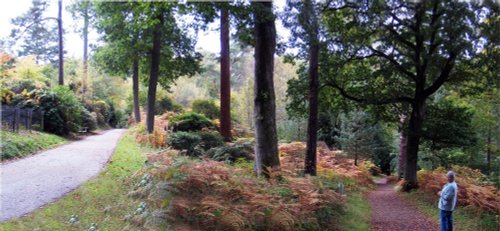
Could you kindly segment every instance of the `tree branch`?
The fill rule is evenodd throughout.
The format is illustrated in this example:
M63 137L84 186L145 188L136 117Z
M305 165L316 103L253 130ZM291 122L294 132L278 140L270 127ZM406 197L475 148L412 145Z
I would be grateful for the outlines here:
M413 103L413 99L408 97L401 96L387 99L378 100L368 99L364 99L356 97L350 94L343 88L334 82L326 82L321 88L326 87L324 86L329 86L338 90L343 97L356 102L364 104L377 105L382 105L398 103Z
M47 18L38 19L40 20L35 20L25 27L24 26L24 30L17 36L12 39L17 40L18 40L24 33L34 25L43 21L52 19L58 21L59 19L55 17L45 17Z
M403 68L401 64L398 62L392 57L370 46L368 48L378 56L383 58L387 60L393 64L398 70L406 75L415 81L417 81L416 76L416 75Z
M431 86L424 90L424 94L426 98L434 93L447 81L454 66L456 55L453 51L448 58L444 67L441 72L439 77L436 80Z

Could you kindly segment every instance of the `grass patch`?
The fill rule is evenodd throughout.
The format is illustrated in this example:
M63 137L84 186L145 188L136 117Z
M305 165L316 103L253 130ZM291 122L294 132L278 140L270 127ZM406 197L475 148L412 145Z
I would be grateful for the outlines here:
M123 220L124 216L134 212L138 206L138 202L126 195L138 181L137 177L135 178L129 177L134 173L142 168L146 157L141 153L151 151L151 149L141 147L135 143L133 136L128 133L120 140L111 162L105 170L95 178L87 182L74 191L65 196L56 202L45 207L37 210L25 217L19 219L15 219L0 225L0 230L10 231L21 230L87 230L93 223L97 224L100 230L121 230L129 224ZM79 221L73 224L69 222L73 215L78 216Z
M17 158L33 154L39 151L51 148L55 146L63 144L67 142L67 140L61 137L51 134L35 131L30 132L28 131L21 131L18 133L7 131L1 130L0 132L1 160Z
M475 214L473 212L462 207L457 207L453 213L454 223L454 229L457 231L482 231L497 230L499 229L498 216L496 218L494 215L487 213ZM437 203L431 203L427 202L426 198L423 192L419 191L413 191L409 193L400 193L407 201L413 205L420 211L424 214L433 219L439 224L439 210L437 207Z
M371 208L367 199L363 195L361 191L349 193L347 197L347 202L345 212L339 218L339 230L346 231L366 231L370 230L371 212Z

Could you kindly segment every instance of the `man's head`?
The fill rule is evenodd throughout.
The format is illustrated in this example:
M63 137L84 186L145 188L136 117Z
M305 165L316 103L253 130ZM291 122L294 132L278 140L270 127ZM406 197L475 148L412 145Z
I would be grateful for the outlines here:
M454 181L455 179L455 172L451 171L448 171L447 176L448 182L450 183Z

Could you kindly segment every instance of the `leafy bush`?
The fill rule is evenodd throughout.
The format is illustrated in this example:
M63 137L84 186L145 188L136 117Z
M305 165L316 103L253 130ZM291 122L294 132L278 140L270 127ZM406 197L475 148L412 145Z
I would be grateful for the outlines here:
M253 160L253 145L250 143L243 143L241 144L235 144L227 146L211 149L207 154L209 157L217 161L221 161L233 163L237 160L242 159L249 160Z
M208 118L203 115L193 112L187 112L171 117L170 122L172 126L173 131L198 131L203 129L204 128L208 128L213 126L213 124Z
M64 86L57 86L50 90L36 90L31 94L34 99L25 102L25 104L32 103L34 104L36 109L42 110L45 112L44 117L44 130L48 132L60 135L68 135L69 133L78 131L82 122L82 112L84 108L79 100L70 89Z
M179 104L175 102L170 98L167 95L156 100L155 105L155 115L160 115L168 111L179 112L183 111L183 107Z
M213 100L197 99L192 102L192 110L195 112L202 114L211 119L215 119L219 117L220 113L220 109L215 103Z
M205 150L209 150L209 149L221 146L223 146L225 143L222 136L221 136L219 132L214 132L216 131L212 132L199 132L198 131L197 136L198 134L201 140L200 146Z
M201 142L201 137L197 134L196 133L184 132L180 131L182 132L176 132L171 134L168 140L168 145L174 149L181 150L186 150L188 155L192 156L196 156L200 154L200 153L196 151L195 147Z
M95 114L96 113L90 113L85 107L82 111L81 117L82 119L82 127L87 127L88 131L92 131L96 129L97 127L97 120Z
M97 122L99 126L107 126L110 118L111 116L110 110L110 106L105 101L99 100L95 102L93 106L94 107L94 111L96 114L97 118Z

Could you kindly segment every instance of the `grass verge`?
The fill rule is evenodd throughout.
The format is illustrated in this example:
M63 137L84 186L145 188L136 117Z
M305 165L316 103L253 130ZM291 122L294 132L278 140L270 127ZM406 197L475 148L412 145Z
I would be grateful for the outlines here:
M367 199L362 195L364 194L360 191L348 193L347 202L345 211L339 219L339 230L346 231L370 231L371 212L371 208Z
M461 207L457 207L453 214L454 222L454 230L459 231L481 231L500 230L500 227L498 221L498 214L496 217L490 213L475 214L471 211ZM435 220L439 225L439 210L437 207L437 202L432 204L427 201L423 192L419 191L413 191L409 193L400 193L407 201L416 207L419 211Z
M17 219L12 220L6 223L0 224L0 230L10 231L27 230L88 230L92 223L96 223L100 230L123 230L128 224L123 218L128 214L134 212L137 207L137 202L133 199L127 196L126 192L130 191L135 184L137 179L130 177L135 172L141 169L146 158L142 153L151 151L151 149L140 147L135 142L133 136L127 133L119 142L112 160L104 171L100 173L97 177L87 182L74 191L65 196L61 199L54 203L37 210L27 216ZM70 220L72 216L78 216L78 221L71 225Z
M51 134L40 132L34 131L30 132L26 131L21 131L18 133L8 131L0 130L1 159L3 160L22 157L35 153L39 151L51 148L55 146L63 144L67 142L67 140L61 137Z

